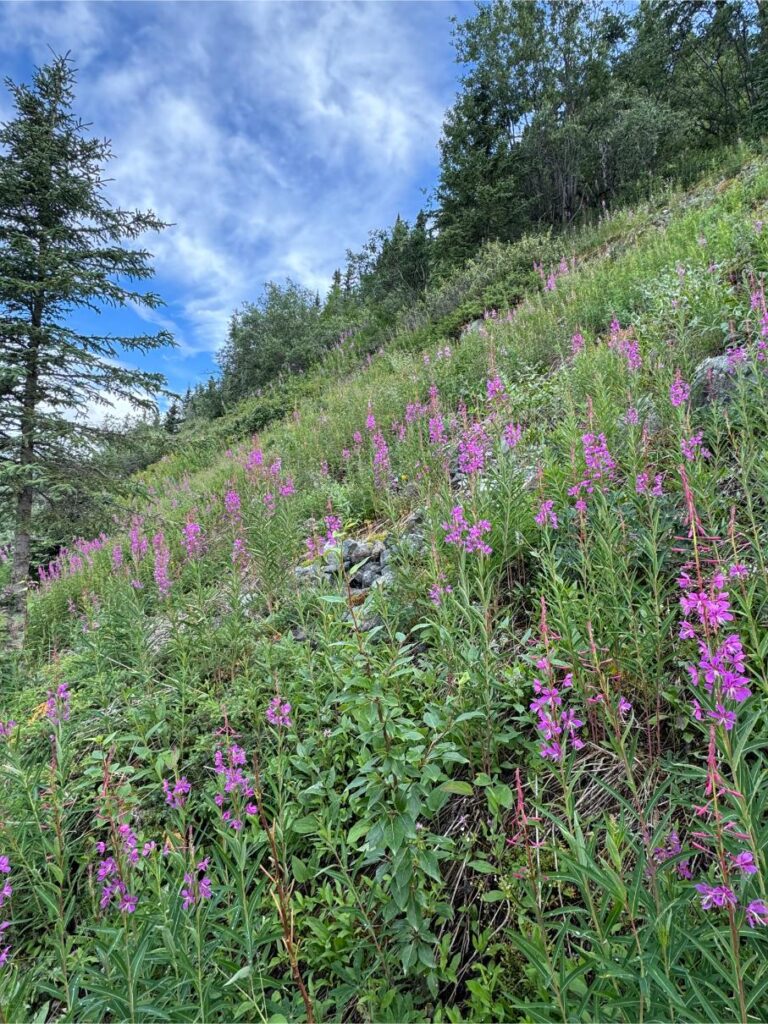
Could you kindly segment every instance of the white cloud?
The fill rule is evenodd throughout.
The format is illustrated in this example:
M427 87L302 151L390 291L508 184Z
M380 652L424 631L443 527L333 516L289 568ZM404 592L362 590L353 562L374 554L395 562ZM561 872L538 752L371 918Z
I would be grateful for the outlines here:
M223 341L229 316L238 303L257 296L265 279L288 275L324 293L333 268L343 262L346 247L360 246L369 228L392 223L397 213L414 213L414 182L425 166L434 165L440 124L450 88L447 20L452 4L280 3L225 4L10 3L0 6L0 50L26 48L37 62L48 59L47 43L57 52L71 49L80 68L77 108L96 130L113 139L112 196L123 205L151 208L176 226L145 242L156 258L157 287L173 301L166 318L182 328L180 355L213 350Z

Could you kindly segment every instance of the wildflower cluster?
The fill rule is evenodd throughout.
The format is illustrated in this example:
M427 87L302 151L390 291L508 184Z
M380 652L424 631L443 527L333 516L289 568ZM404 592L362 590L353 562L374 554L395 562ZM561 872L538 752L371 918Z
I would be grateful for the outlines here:
M569 747L576 751L584 747L584 743L579 734L579 730L584 724L573 707L565 707L563 699L564 694L572 688L572 673L566 673L558 687L554 671L547 660L543 657L536 666L546 674L544 679L534 678L533 689L536 696L529 706L531 711L537 716L536 727L541 739L540 756L559 763L565 760Z
M226 755L219 748L214 755L214 771L223 781L223 787L214 798L216 805L220 808L222 821L236 832L243 828L243 816L252 816L258 813L258 808L254 800L255 790L243 768L246 763L245 750L233 742L226 750Z
M462 433L458 446L458 465L461 472L466 475L471 475L481 472L485 465L486 452L489 442L485 429L481 423L474 422Z
M0 887L0 910L2 910L6 903L12 897L13 889L9 877L11 870L10 859L3 854L0 858L0 876L7 876L4 878L0 877L1 886ZM0 921L0 968L5 965L10 955L11 947L8 943L4 945L4 933L10 926L10 921Z
M46 703L46 717L54 724L59 724L69 720L70 716L70 703L71 697L66 683L61 683L55 691L49 691Z
M212 899L212 879L206 874L210 862L209 858L205 858L196 864L194 870L184 874L184 885L181 890L182 906L184 910L189 910L204 901Z
M290 703L283 701L277 694L270 702L266 710L265 715L268 722L273 725L280 728L291 728L293 723L290 717L292 708Z
M491 524L486 520L479 520L471 524L465 519L463 507L459 505L452 509L450 522L442 523L442 529L447 532L444 538L446 544L455 545L469 554L476 553L488 555L492 554L492 548L482 539L484 535L491 531Z

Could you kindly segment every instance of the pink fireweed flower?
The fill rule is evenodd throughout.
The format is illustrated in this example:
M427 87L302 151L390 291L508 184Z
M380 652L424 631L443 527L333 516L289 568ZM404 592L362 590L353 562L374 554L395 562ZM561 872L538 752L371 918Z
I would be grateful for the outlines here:
M674 407L678 407L687 402L690 396L690 387L683 379L679 371L677 369L674 380L670 387L669 393L671 403Z
M254 801L255 794L254 785L243 769L246 762L246 755L243 748L234 743L226 750L226 757L220 749L214 753L214 770L216 774L223 777L223 790L216 794L214 801L221 811L221 819L230 828L236 831L242 828L241 814L250 815L256 814L258 809Z
M618 703L618 711L621 717L624 718L632 711L632 704L625 697L621 696Z
M680 443L681 451L686 461L695 461L698 455L704 459L708 459L712 456L707 448L702 445L702 441L703 435L701 431L688 438L683 438Z
M2 921L0 924L0 967L4 967L9 958L12 948L10 944L2 945L2 937L7 929L10 927L10 921Z
M504 441L509 449L514 449L519 443L521 439L523 431L523 428L521 424L509 423L504 427L503 437Z
M153 574L158 591L161 597L166 598L170 593L172 586L169 573L170 552L165 541L163 533L159 532L153 538L154 565Z
M734 619L731 612L728 592L724 591L708 593L704 590L696 592L690 592L681 597L680 603L685 615L690 616L693 612L698 616L701 623L714 629Z
M492 530L491 524L486 520L479 520L472 525L465 519L463 506L457 506L452 509L450 522L442 523L442 529L447 532L444 538L445 543L459 547L469 554L477 553L487 555L492 554L492 548L481 538Z
M726 731L730 731L733 727L736 720L736 716L735 712L729 711L721 703L717 703L715 711L708 711L706 715L718 725L722 726Z
M246 471L253 472L262 467L264 462L264 456L262 450L258 448L254 448L247 456L245 465Z
M282 460L280 457L276 457L270 465L268 470L269 474L273 477L277 477L280 475L282 468Z
M360 446L362 443L362 435L360 431L355 431L353 435L353 442L356 446Z
M486 394L489 402L493 402L497 400L502 402L506 401L507 397L504 383L497 373L494 377L487 379L486 384Z
M210 900L212 896L212 880L206 873L210 862L208 857L196 864L194 872L184 873L184 885L181 890L182 906L184 910L188 910L196 906L204 900Z
M539 509L534 518L536 523L542 528L549 527L555 531L558 527L558 518L554 510L554 500L545 500L540 503Z
M340 517L334 514L327 514L324 518L326 528L325 549L333 547L336 543L337 535L341 533L342 529L342 521Z
M636 476L635 487L636 494L643 494L647 493L649 485L649 474L646 472L642 472Z
M226 513L231 520L236 520L240 518L241 502L240 496L236 490L230 489L225 495L224 501Z
M375 417L373 413L371 403L368 403L368 411L366 419L365 424L367 430L372 433L376 430L377 426Z
M169 784L168 780L164 779L162 785L166 798L166 803L175 809L181 809L186 802L187 797L191 791L191 786L186 777L182 776L181 778L174 782L173 787Z
M748 850L744 850L736 855L730 854L732 865L744 874L750 875L758 873L758 867L754 862L754 858L752 852Z
M295 489L294 482L292 477L286 477L279 487L279 493L281 497L289 497L295 494Z
M442 605L444 596L452 592L453 588L450 584L439 582L432 584L429 590L429 597L431 602L437 607Z
M292 708L291 704L287 702L283 702L279 696L275 696L270 702L266 710L265 715L268 722L276 727L285 728L291 728L293 724L290 716Z
M571 336L571 355L574 359L585 350L585 341L583 335L579 332L577 332Z
M383 486L388 480L391 471L388 446L384 437L378 430L373 436L374 460L373 458L374 472L374 476L378 486Z
M201 526L197 523L193 521L188 521L184 527L182 533L182 543L187 553L188 557L195 558L201 554L203 549L203 532Z
M664 479L663 474L656 474L654 478L654 485L651 491L651 495L654 497L663 497L663 481Z
M458 450L458 463L460 471L466 475L472 475L483 470L485 463L486 451L489 441L485 430L482 424L477 422L470 425L463 433L459 441Z
M428 427L430 444L435 445L443 444L446 440L444 424L442 416L438 414L430 418L428 423Z
M267 511L268 516L274 515L276 508L276 500L274 494L270 492L266 492L263 496L262 501Z
M123 548L119 545L115 545L112 549L112 561L113 567L117 572L121 569L123 562Z
M57 687L56 691L48 691L48 697L46 703L46 717L54 724L59 724L69 720L70 716L70 695L67 683L62 683Z
M0 721L0 739L5 739L9 738L12 732L16 727L17 723L13 720L9 720L5 722Z
M343 448L341 453L342 457L345 461L349 460L351 457L351 451L347 448Z
M242 567L246 565L248 561L248 553L244 542L242 538L236 537L233 542L231 556L232 565Z
M139 898L126 892L121 897L119 908L122 912L131 913L135 912Z
M728 570L728 574L730 578L741 579L748 577L749 573L749 569L744 565L740 563L737 563L730 566Z
M768 925L768 907L763 900L758 899L750 902L746 908L746 921L750 928Z
M694 887L701 895L701 905L702 909L707 910L715 908L735 907L737 903L736 897L732 889L725 885L717 886L711 886L705 883L698 883Z
M637 425L639 421L639 415L637 409L633 407L629 407L625 413L624 420L627 425Z

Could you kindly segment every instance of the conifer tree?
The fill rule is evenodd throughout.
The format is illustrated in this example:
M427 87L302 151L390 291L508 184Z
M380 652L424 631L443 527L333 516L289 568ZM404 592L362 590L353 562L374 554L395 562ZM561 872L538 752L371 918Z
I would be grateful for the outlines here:
M124 367L120 361L125 351L143 353L173 342L168 332L128 337L82 333L74 324L72 314L132 303L155 309L162 302L157 295L139 289L138 283L152 276L151 254L132 243L146 231L158 231L166 226L154 213L124 210L111 206L105 194L104 166L112 157L110 141L89 136L89 127L73 113L75 70L65 55L36 70L30 86L6 81L14 103L14 117L0 127L0 441L0 500L11 503L15 528L12 575L8 604L8 624L12 644L19 645L23 638L35 508L47 497L59 497L86 470L103 434L92 422L94 406L109 406L111 396L145 409L154 407L153 397L165 386L162 375Z

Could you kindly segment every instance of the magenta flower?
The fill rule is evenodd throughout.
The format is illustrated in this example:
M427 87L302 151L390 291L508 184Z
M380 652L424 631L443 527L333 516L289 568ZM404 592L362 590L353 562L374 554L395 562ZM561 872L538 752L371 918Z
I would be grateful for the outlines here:
M55 692L49 690L46 705L46 717L54 724L59 724L69 720L70 716L70 694L66 683L62 683L57 688Z
M10 720L4 723L0 720L0 739L5 739L10 737L11 733L17 724L14 720Z
M730 857L734 866L744 874L750 875L758 873L758 868L754 861L753 853L749 850L745 850L736 855L731 854Z
M703 433L699 432L690 437L681 439L681 451L684 457L688 461L694 461L699 454L704 460L710 458L711 454L708 449L702 446Z
M187 797L191 791L191 786L186 777L182 776L181 778L174 782L173 787L169 784L168 780L164 779L162 785L166 798L166 803L174 809L181 809L186 802Z
M768 907L763 900L758 899L750 902L746 908L746 919L750 928L757 926L764 926L768 925Z
M579 332L577 332L571 336L571 354L574 359L584 350L585 342L583 335Z
M510 449L514 449L519 443L521 439L523 431L523 428L521 424L510 423L505 426L503 434L504 440L507 445Z
M736 720L736 713L728 710L720 703L717 703L714 711L707 711L708 717L712 719L716 725L722 726L726 731L730 731L733 727Z
M430 418L428 424L429 438L431 445L437 445L442 444L446 441L444 424L442 416L438 414Z
M209 858L205 858L196 865L194 872L184 873L184 886L181 891L183 909L188 910L196 906L204 900L210 900L212 896L212 879L206 874L209 864Z
M702 909L707 910L715 908L736 907L737 901L734 893L729 887L724 885L718 886L711 886L705 883L697 883L694 888L701 894L701 905Z
M632 704L625 697L621 696L618 703L618 711L622 718L625 718L632 710Z
M224 501L226 513L230 519L235 520L240 519L241 501L240 496L236 490L230 489L225 495Z
M202 528L197 522L189 521L184 527L182 533L182 543L189 557L194 558L201 554L203 549L203 533Z
M669 393L671 402L674 407L678 407L688 401L690 394L690 387L683 379L679 371L677 369L673 383L671 384Z
M545 500L540 503L539 509L534 518L537 525L543 528L550 527L555 531L558 527L558 518L554 510L554 500Z
M123 548L119 545L115 545L112 550L112 560L114 571L119 571L123 563Z
M497 373L493 378L489 378L486 382L486 392L488 401L492 402L496 400L505 401L507 397L504 383Z
M282 701L278 694L271 700L266 710L265 715L269 723L280 728L291 728L293 724L290 717L292 708L290 703Z
M458 448L458 463L460 471L466 475L472 475L481 472L485 466L486 450L490 441L482 424L475 422L464 431L459 441Z
M2 855L0 858L0 873L5 874L9 874L11 871L10 861L8 856Z
M492 548L481 538L492 529L490 522L486 520L479 520L473 524L468 523L464 515L463 506L455 506L451 512L451 521L442 525L442 529L447 532L444 538L445 543L462 548L467 554L478 553L488 555L492 554Z
M120 904L120 910L127 913L133 913L136 909L138 899L137 897L126 892L122 896Z
M156 585L159 593L162 598L167 598L170 593L172 586L169 572L170 552L165 541L163 533L159 532L153 538L153 548L155 559L153 573Z

